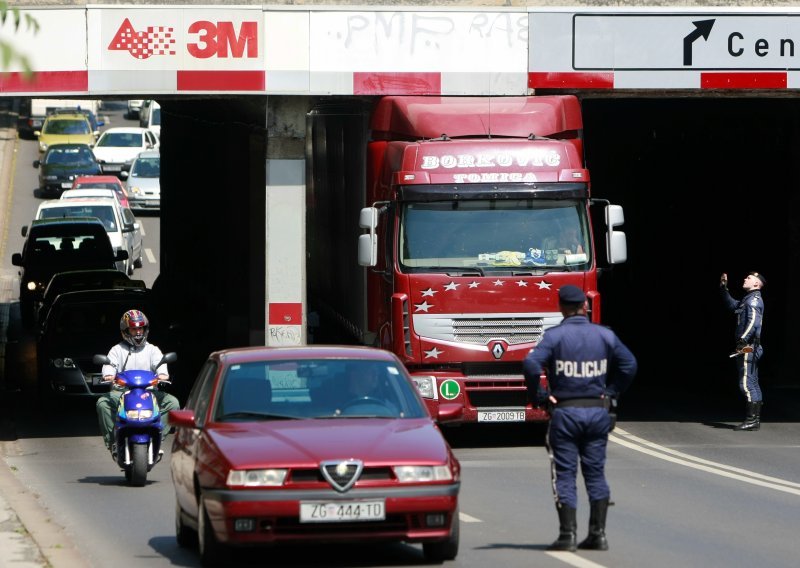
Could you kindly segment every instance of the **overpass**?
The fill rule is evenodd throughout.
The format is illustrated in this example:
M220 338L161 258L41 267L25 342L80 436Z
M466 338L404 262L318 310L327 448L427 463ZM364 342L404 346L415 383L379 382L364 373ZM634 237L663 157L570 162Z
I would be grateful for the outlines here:
M306 113L318 103L335 97L369 103L386 94L499 96L567 92L580 95L587 115L587 154L593 171L595 195L614 197L628 207L632 262L618 270L607 296L617 308L617 327L631 324L642 312L627 305L654 302L662 318L689 304L696 314L714 300L669 300L677 285L667 280L678 270L703 278L690 286L713 288L719 273L758 267L771 277L771 331L778 347L792 345L795 310L788 284L799 266L796 253L774 262L762 254L769 229L781 235L776 240L798 243L800 236L784 212L793 208L795 193L759 195L782 204L768 220L760 209L755 231L761 244L736 237L735 226L719 224L734 208L714 212L726 195L709 189L709 184L729 185L742 161L713 163L730 152L708 155L721 141L708 133L723 132L735 121L743 121L741 135L770 125L783 129L783 140L759 143L780 157L767 158L772 169L798 150L798 114L792 103L800 78L796 42L800 42L800 11L786 3L715 8L689 3L680 7L551 7L543 2L535 6L488 6L196 5L85 5L39 4L21 8L39 21L39 33L5 22L0 34L31 61L36 76L28 80L16 62L0 79L0 96L62 96L94 98L155 98L162 104L163 138L161 275L158 284L185 331L198 322L212 325L209 336L190 338L198 360L211 349L242 344L301 344L307 341L305 233ZM682 236L687 218L698 223L699 233L730 232L730 241L715 242L716 252L676 254L671 244L660 244L675 230L683 249L691 239ZM639 127L652 130L654 156L630 154L631 164L616 170L609 163L625 159L619 148L643 153L640 143L628 147L622 135L642 135ZM678 148L702 131L704 140L689 156ZM659 115L686 118L686 122L667 119L657 127L638 123ZM760 173L760 185L781 186L781 175ZM643 342L639 350L658 361L660 349ZM743 188L727 196L742 201L752 194ZM756 108L767 108L767 118L756 117ZM655 330L656 344L667 338ZM691 98L691 107L676 106Z

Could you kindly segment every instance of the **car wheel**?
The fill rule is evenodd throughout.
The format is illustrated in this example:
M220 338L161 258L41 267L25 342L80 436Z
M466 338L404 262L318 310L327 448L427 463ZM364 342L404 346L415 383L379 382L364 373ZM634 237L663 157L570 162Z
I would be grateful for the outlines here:
M176 497L175 510L175 522L176 538L178 545L182 548L193 548L197 546L198 542L198 533L192 529L183 522L183 512Z
M218 541L213 531L205 506L204 499L201 497L198 515L198 545L200 556L202 566L218 566L222 563L224 546Z
M447 560L454 560L458 554L459 544L460 523L459 516L459 510L457 506L453 516L450 536L443 541L423 543L423 551L426 561L436 563L441 563Z

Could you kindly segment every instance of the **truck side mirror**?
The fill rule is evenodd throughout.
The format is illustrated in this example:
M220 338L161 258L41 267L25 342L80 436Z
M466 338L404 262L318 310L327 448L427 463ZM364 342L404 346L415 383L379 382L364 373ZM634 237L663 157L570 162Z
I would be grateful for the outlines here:
M377 235L375 231L378 223L378 209L374 207L367 207L361 209L359 217L359 227L363 229L368 229L369 233L359 235L358 242L358 261L361 266L377 266Z
M606 207L605 212L607 231L607 252L609 264L618 264L626 262L627 258L627 244L625 232L614 229L624 223L624 213L621 206L608 204Z

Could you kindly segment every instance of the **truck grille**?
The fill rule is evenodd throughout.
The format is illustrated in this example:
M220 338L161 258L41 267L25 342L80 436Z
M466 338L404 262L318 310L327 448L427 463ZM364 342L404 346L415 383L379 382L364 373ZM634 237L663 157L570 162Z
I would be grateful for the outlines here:
M559 314L545 313L547 314L504 314L500 316L488 314L455 315L439 314L414 314L413 319L414 329L421 337L432 340L477 345L486 345L493 340L503 340L510 345L538 342L546 329L558 324L562 318Z

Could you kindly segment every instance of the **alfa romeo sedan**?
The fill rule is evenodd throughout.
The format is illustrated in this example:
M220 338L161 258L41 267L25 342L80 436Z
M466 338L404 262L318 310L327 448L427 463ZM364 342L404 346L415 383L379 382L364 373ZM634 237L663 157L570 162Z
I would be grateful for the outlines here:
M426 561L438 563L456 557L459 545L458 497L460 488L460 465L436 423L460 420L464 408L459 404L441 404L437 417L431 417L402 362L388 351L363 347L331 346L307 346L287 348L246 347L213 352L204 364L183 409L170 412L171 424L177 428L172 448L171 471L176 497L176 537L182 547L198 545L203 566L225 563L227 547L310 542L392 542L421 543Z

